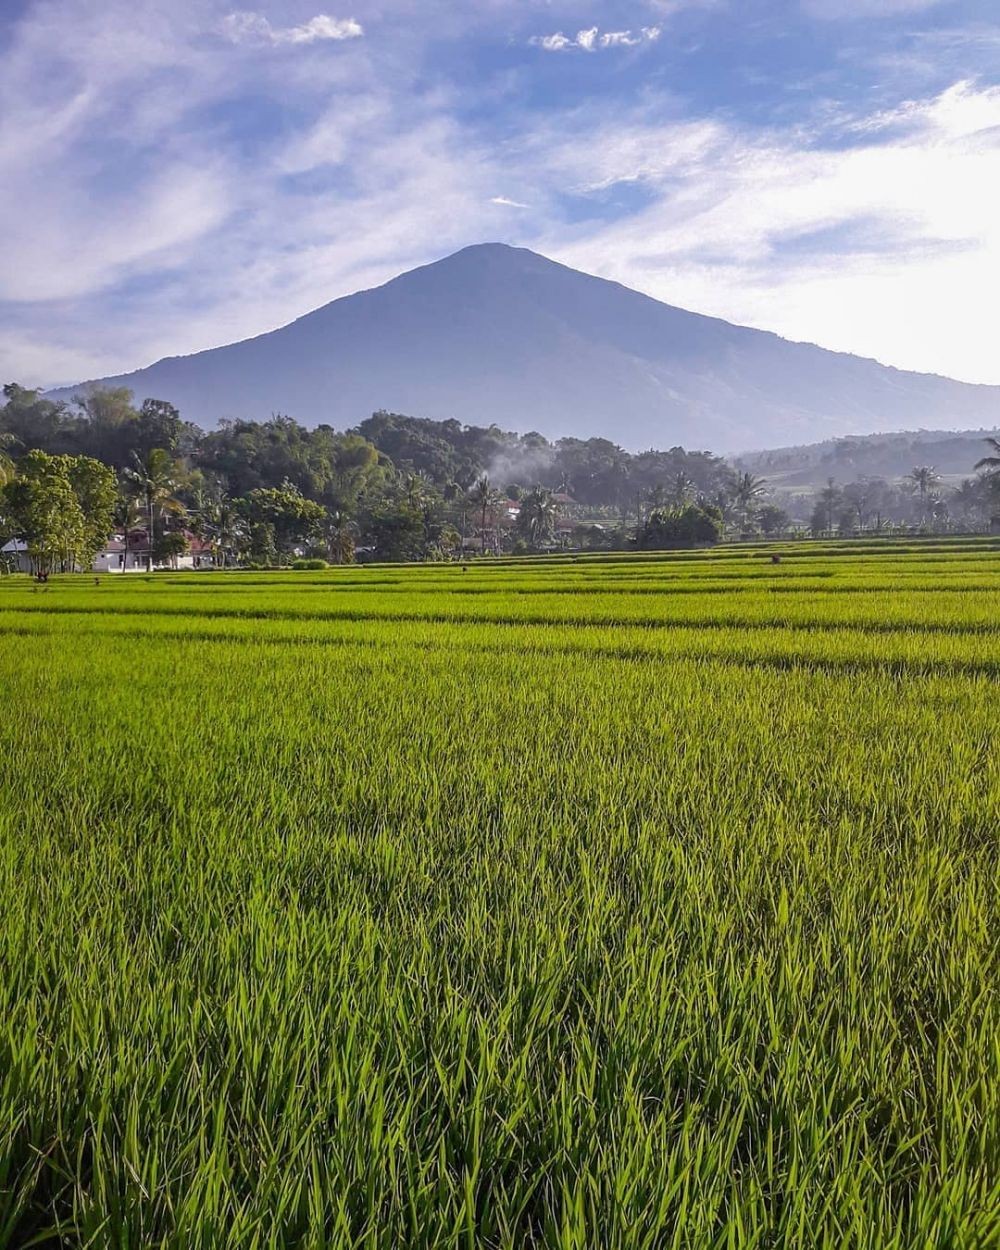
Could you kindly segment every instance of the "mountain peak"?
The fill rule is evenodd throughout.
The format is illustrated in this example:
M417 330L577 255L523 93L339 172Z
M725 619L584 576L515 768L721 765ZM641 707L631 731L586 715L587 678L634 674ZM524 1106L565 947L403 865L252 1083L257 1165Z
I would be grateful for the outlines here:
M607 436L632 449L682 444L719 451L817 441L824 438L911 426L993 425L1000 403L1000 390L897 370L672 307L615 283L579 272L525 248L495 241L476 244L400 276L379 288L344 297L277 330L230 346L160 361L142 371L86 385L125 385L137 394L170 400L190 419L212 426L222 417L264 418L279 410L310 424L353 426L377 409L541 432L551 437Z
M486 254L493 253L506 255L529 251L530 250L500 241L483 241L478 243L468 245L442 259L447 260L465 255Z

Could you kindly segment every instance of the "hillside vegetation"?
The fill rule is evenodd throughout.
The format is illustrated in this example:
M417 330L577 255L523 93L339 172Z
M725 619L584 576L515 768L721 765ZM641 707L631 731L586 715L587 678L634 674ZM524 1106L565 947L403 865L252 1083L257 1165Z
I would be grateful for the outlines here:
M730 463L712 452L675 447L631 453L607 438L546 440L542 435L378 411L345 432L323 425L311 430L280 414L260 423L238 419L206 434L165 401L147 398L137 407L129 389L95 391L69 405L9 382L0 411L0 543L26 539L35 567L89 567L88 555L110 536L164 565L196 546L218 567L288 565L297 559L423 561L568 548L611 550L672 548L729 537L849 537L854 535L984 533L1000 524L1000 442L985 435L949 436L952 441L926 445L906 435L786 449ZM891 480L871 473L886 457L900 472ZM79 523L66 533L72 493L79 495ZM957 466L968 476L946 481L944 470ZM85 493L72 485L81 478L92 485Z
M982 454L983 441L991 437L1000 439L1000 428L981 430L953 431L902 431L897 433L850 436L807 445L743 453L734 459L738 467L765 476L776 487L816 487L824 485L830 476L840 483L857 479L883 478L897 482L905 480L915 465L933 465L940 476L952 479L968 477L970 467Z

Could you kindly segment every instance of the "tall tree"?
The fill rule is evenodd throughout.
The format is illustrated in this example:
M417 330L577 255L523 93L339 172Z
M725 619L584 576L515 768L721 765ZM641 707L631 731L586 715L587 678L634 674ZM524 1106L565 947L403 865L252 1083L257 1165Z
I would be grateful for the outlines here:
M816 507L813 514L812 527L814 535L817 531L817 519L820 523L820 528L828 533L832 533L834 526L834 518L842 503L842 491L837 485L834 478L829 477L826 485L818 494Z
M738 479L735 488L735 500L740 511L744 527L748 526L755 510L758 500L767 492L767 484L765 480L757 477L750 472L743 472Z
M242 502L241 507L250 525L254 541L265 533L271 533L279 555L285 555L296 543L304 542L317 533L326 516L326 510L318 503L305 497L292 483L286 480L279 488L259 488L250 492ZM263 550L265 545L262 538L256 545ZM254 530L260 530L260 535L253 535Z
M113 528L118 494L118 484L113 470L101 462L85 455L67 459L66 471L82 513L81 547L78 551L79 562L85 567L91 565L106 542Z
M8 450L15 445L17 440L13 434L3 430L0 434L0 488L14 477L16 469L14 461Z
M28 450L37 447L51 454L67 453L78 449L73 434L73 421L68 415L66 404L46 399L40 391L28 389L16 383L8 383L3 386L4 403L0 408L0 429L11 435L15 445Z
M247 523L239 504L223 492L215 499L207 502L202 513L202 533L211 545L215 562L225 568L234 560L246 544L248 539Z
M551 540L554 534L558 510L551 491L541 486L537 486L522 497L516 525L517 532L533 546L537 547Z
M354 563L356 546L357 524L342 511L330 513L325 526L325 536L329 553L334 563L338 565Z
M119 489L112 515L112 523L116 531L122 534L123 547L122 564L122 572L126 571L128 566L128 556L131 536L131 532L141 518L140 503L130 490L124 489Z
M86 547L85 520L81 506L69 477L67 457L53 456L34 448L21 459L17 476L3 487L5 511L14 530L24 541L36 575L45 576L59 568L73 569Z
M183 506L177 496L177 466L168 452L162 448L153 448L144 457L134 452L132 466L125 471L124 478L142 504L147 525L147 570L151 572L153 564L153 549L157 539L156 522L168 512L182 513Z
M985 470L990 474L1000 474L1000 439L993 437L986 437L984 440L991 449L992 454L982 457L974 466L975 471Z
M928 513L928 503L931 492L941 479L934 466L915 466L908 476L911 487L918 495L921 522L926 521Z
M500 492L493 487L488 476L484 473L475 483L469 495L470 501L480 514L481 555L486 553L487 515L497 508L502 500Z
M675 503L682 508L693 499L698 484L681 468L674 477L672 484L672 493Z

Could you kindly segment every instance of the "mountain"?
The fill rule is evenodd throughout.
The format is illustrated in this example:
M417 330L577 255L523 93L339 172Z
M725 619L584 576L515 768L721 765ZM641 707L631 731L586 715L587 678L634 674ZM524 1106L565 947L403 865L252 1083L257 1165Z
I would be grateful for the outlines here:
M309 424L353 425L376 409L540 432L548 436L607 436L630 449L681 444L725 451L917 426L994 425L1000 412L1000 387L977 386L900 370L672 307L613 282L580 273L525 249L483 243L402 275L378 288L341 298L275 331L228 346L161 361L133 373L64 389L63 398L95 385L125 385L137 395L170 400L190 419L209 427L225 416L261 419L281 411Z

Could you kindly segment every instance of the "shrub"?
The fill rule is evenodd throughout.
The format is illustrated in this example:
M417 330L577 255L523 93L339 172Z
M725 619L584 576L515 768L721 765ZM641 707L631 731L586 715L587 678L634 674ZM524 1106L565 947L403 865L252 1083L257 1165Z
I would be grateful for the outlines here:
M713 506L690 504L682 509L663 509L652 512L636 535L636 545L644 550L690 547L717 543L722 536L723 524L720 512Z
M293 570L301 571L318 570L326 569L330 567L329 563L324 559L316 557L311 557L307 558L298 558L293 561L291 566Z

